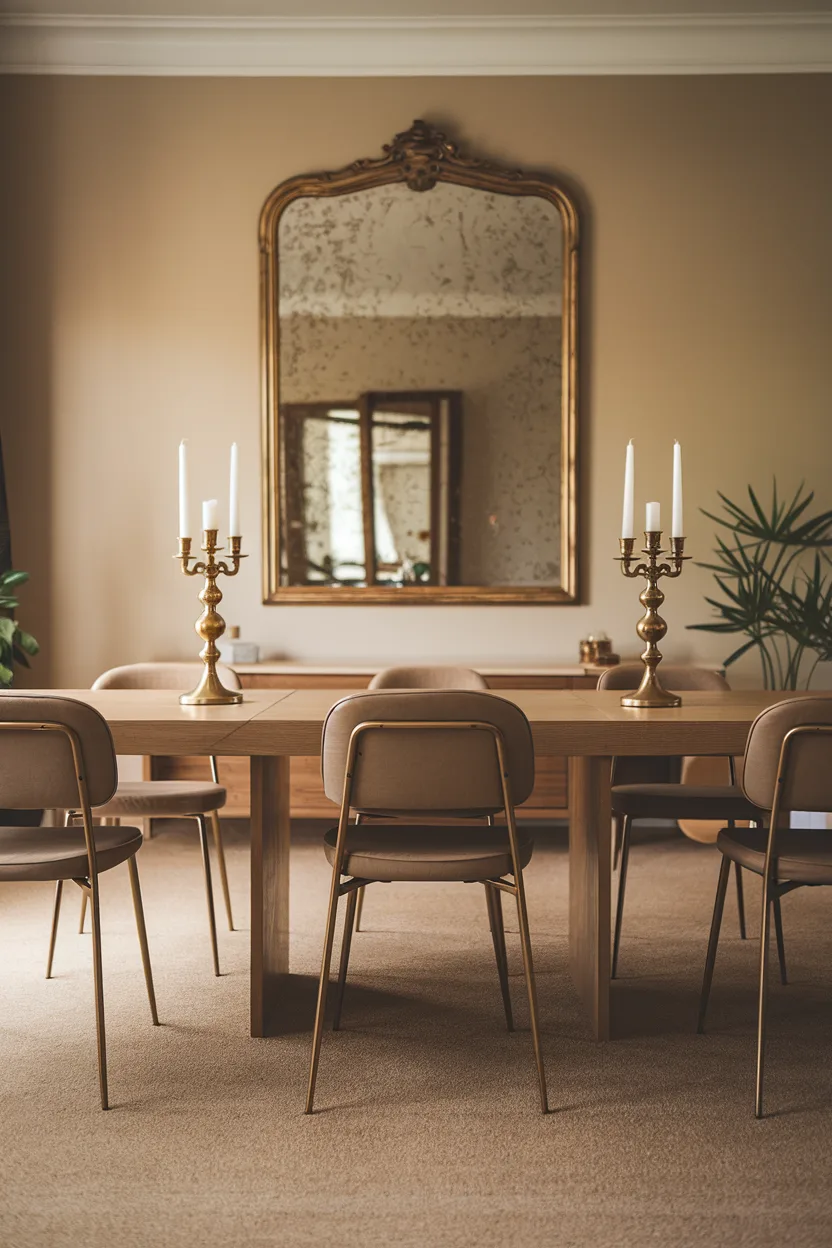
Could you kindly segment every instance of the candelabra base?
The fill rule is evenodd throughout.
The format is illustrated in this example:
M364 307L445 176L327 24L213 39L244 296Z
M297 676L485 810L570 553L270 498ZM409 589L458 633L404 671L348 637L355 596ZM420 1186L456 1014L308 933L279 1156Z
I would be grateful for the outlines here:
M221 683L214 670L207 666L199 684L192 692L180 695L179 701L181 705L190 706L214 706L240 704L243 700L242 692L236 691L229 691Z
M669 708L681 706L682 698L677 694L667 691L658 681L654 672L646 668L645 675L639 688L634 693L621 696L620 703L623 707L647 709Z

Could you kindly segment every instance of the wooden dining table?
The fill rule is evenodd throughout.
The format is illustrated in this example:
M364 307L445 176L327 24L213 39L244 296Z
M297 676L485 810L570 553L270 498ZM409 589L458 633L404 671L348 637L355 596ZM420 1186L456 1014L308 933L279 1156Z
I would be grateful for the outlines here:
M572 978L593 1035L599 1040L611 1039L610 1003L611 855L610 766L614 755L741 755L752 720L766 707L793 694L763 691L685 692L681 707L657 710L623 709L618 692L573 690L506 690L499 693L520 707L530 721L536 756L568 755L571 817L569 832L569 959ZM241 755L251 758L251 973L250 1028L252 1037L278 1034L290 975L289 878L290 866L290 759L320 755L322 726L329 708L344 696L344 690L308 690L248 690L241 704L215 708L181 707L176 693L154 690L44 690L40 692L75 698L98 709L111 727L117 754L158 755Z

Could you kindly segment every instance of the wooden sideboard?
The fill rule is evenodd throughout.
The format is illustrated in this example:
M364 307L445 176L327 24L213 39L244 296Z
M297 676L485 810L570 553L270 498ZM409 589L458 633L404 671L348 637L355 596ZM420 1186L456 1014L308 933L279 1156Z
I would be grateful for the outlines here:
M366 688L377 669L370 666L304 666L277 662L234 665L244 689L308 689L319 688L353 690ZM595 689L601 668L561 665L529 667L477 666L491 689ZM566 758L546 757L538 760L535 788L530 798L519 808L524 818L541 820L566 819L569 814L568 772ZM337 807L324 796L320 776L320 758L311 757L291 759L291 814L293 818L330 818L337 813ZM220 757L219 762L220 779L229 793L223 813L230 817L247 817L249 813L249 759L244 757ZM204 758L176 757L154 757L145 760L145 776L154 779L210 779L208 760Z

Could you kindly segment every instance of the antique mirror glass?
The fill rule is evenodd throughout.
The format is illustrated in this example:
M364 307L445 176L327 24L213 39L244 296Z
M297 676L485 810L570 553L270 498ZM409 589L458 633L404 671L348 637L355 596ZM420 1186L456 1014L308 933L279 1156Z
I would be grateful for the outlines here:
M572 202L554 180L463 157L444 135L417 121L375 160L360 161L339 172L292 178L270 194L261 216L264 413L264 590L266 602L568 602L576 600L576 318L577 222Z

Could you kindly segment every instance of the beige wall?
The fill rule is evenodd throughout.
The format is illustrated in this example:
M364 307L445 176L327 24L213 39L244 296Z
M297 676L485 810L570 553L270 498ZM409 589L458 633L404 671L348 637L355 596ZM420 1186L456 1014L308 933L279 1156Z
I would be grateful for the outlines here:
M5 190L0 231L3 252L0 405L17 563L33 571L25 619L47 645L39 676L63 684L84 683L113 662L193 655L197 588L175 566L175 449L180 436L190 438L198 494L224 493L228 442L238 439L244 468L243 519L250 559L238 581L226 585L225 617L270 651L308 660L438 658L523 661L572 659L585 632L605 627L623 652L635 651L636 587L623 583L612 560L616 549L624 442L632 435L638 447L637 497L656 496L668 507L672 437L684 441L690 553L707 557L714 527L695 508L715 505L717 488L736 496L750 479L764 489L775 471L786 490L805 477L829 507L832 248L832 168L827 156L832 84L822 76L645 79L277 80L6 78L0 85ZM260 605L257 213L269 189L286 176L372 154L416 116L446 122L470 149L522 165L559 170L573 183L584 203L583 437L585 602L580 608L266 608ZM705 617L709 573L690 567L668 591L669 656L720 657L725 646L682 626Z

